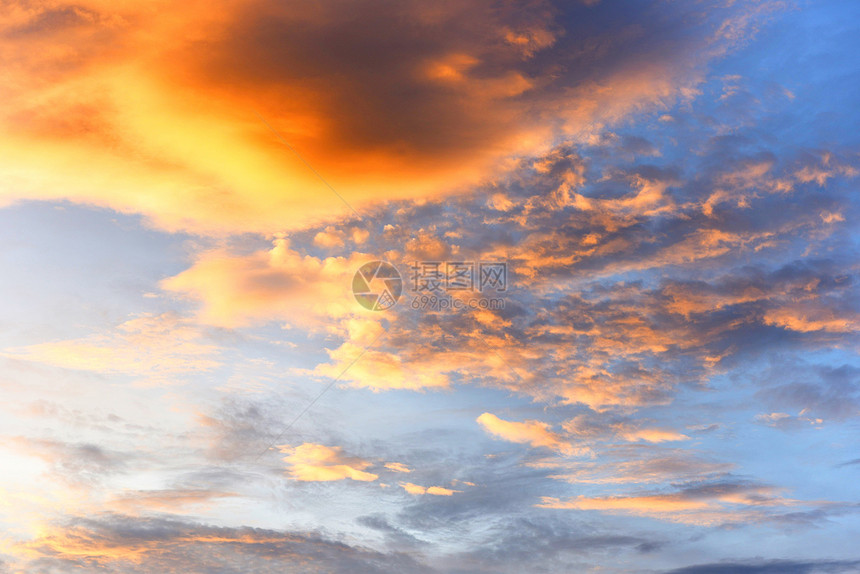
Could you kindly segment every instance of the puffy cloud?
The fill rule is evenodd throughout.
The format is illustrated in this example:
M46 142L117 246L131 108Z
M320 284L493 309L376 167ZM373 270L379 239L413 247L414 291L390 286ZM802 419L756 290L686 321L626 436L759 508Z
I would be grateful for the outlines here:
M4 202L28 199L68 200L142 214L164 229L209 233L254 231L269 233L353 214L327 186L361 211L378 200L420 198L453 192L504 168L503 158L539 151L558 134L582 138L637 111L662 108L693 93L706 63L736 43L740 30L753 31L759 9L681 10L645 10L634 3L617 12L606 5L565 7L543 0L519 4L474 0L428 8L424 2L372 0L353 5L337 0L308 5L274 5L256 0L232 0L213 6L191 2L165 16L163 4L139 5L87 0L73 4L4 4L1 49L10 81L0 122ZM722 33L730 21L735 36Z
M356 387L368 388L375 391L398 389L406 389L416 391L423 391L429 389L442 389L450 386L450 373L455 367L441 368L437 367L437 358L430 351L411 354L410 361L406 362L396 353L369 349L349 341L328 353L334 362L317 366L316 373L349 382Z
M283 460L287 463L289 476L300 481L335 481L349 478L353 480L367 482L376 480L378 475L367 472L363 469L370 467L371 463L357 458L344 456L341 447L329 447L319 444L305 443L296 447L291 447L287 445L279 447L280 451L288 454Z
M373 257L356 253L348 257L331 257L322 259L302 254L291 248L287 239L277 238L270 250L253 252L249 255L238 255L219 250L199 254L191 267L177 275L162 281L161 286L167 291L199 301L198 319L207 324L226 327L234 327L275 320L303 327L318 327L331 321L361 311L348 288L357 269Z

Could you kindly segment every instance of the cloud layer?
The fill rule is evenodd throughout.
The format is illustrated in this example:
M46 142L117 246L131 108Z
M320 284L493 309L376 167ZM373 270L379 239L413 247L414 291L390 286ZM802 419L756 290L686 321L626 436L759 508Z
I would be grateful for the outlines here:
M0 572L335 572L544 573L848 572L858 569L853 536L859 526L855 441L860 395L857 235L860 141L856 134L858 8L836 0L796 6L778 2L568 2L328 0L307 5L241 0L172 4L6 2L0 6L0 57L4 66L4 107L0 117L0 244L0 529ZM404 282L400 300L384 312L363 308L351 292L355 270L375 259L392 263ZM434 265L476 269L480 290L433 291L423 273ZM505 264L506 286L480 284L482 264Z

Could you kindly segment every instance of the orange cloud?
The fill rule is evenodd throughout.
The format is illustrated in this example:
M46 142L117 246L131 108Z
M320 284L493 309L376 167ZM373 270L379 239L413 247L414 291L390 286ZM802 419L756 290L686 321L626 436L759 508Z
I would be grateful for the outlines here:
M410 473L413 471L403 463L393 462L384 464L385 468L395 472L404 473Z
M363 471L372 463L358 459L343 456L341 447L328 447L323 445L311 443L305 443L297 447L279 446L280 451L289 454L283 459L289 466L288 474L293 478L300 481L332 481L348 479L367 482L376 480L378 475Z
M68 514L55 522L44 522L34 537L23 541L5 539L0 542L4 556L4 565L11 572L32 572L41 570L63 572L85 569L156 572L233 570L243 572L313 570L334 571L346 568L356 571L370 571L374 568L420 570L424 565L417 561L404 561L402 557L328 539L316 532L207 525L198 518L190 519L160 515L144 517L105 513L96 515Z
M330 325L332 321L361 311L349 289L355 271L372 257L356 252L348 258L332 257L321 259L303 255L290 248L288 240L280 238L274 240L272 249L245 255L236 255L220 250L200 253L192 267L175 276L162 281L161 287L167 291L199 301L201 305L197 315L202 323L224 327L237 327L259 322L278 320L294 325L315 327Z
M291 247L287 239L276 238L271 249L241 255L218 250L200 253L190 268L161 282L160 286L167 292L197 303L196 319L204 324L233 328L278 321L287 326L325 331L343 338L343 343L328 351L331 361L316 367L314 374L334 378L339 376L344 383L375 390L394 389L442 389L450 386L451 373L467 371L491 374L500 381L512 381L511 369L495 354L488 357L476 355L469 347L450 351L442 363L436 350L415 345L389 352L381 347L388 337L383 332L382 318L364 309L358 304L349 288L356 269L375 257L356 252L348 257L329 257L324 259L302 254ZM497 317L487 313L479 313L475 316L485 324L498 324ZM500 354L529 352L503 349ZM407 245L406 250L428 248ZM443 333L427 332L431 338ZM520 361L512 356L509 361Z
M604 440L617 438L629 442L640 442L659 443L673 441L689 440L688 436L671 429L648 427L644 421L640 423L628 423L624 422L607 425L601 424L599 418L586 415L579 415L563 423L564 430L571 435L579 439L598 440Z
M770 310L763 316L766 324L804 333L820 331L835 333L855 333L860 327L860 320L852 313L841 313L834 309L829 309L820 305L809 305L805 306L793 305Z
M663 482L678 482L716 476L727 473L734 468L734 464L714 462L703 460L686 450L661 451L652 453L637 448L634 452L623 451L624 459L616 461L604 459L597 461L561 461L556 458L533 462L528 465L538 468L559 469L550 478L562 480L575 484L641 484ZM630 458L639 456L643 458Z
M170 536L167 540L145 535L128 536L129 530L120 528L115 533L109 524L96 525L85 523L66 527L46 525L33 540L12 545L13 552L20 558L36 558L46 555L72 560L85 559L120 565L124 563L141 564L163 552L165 548L179 545L260 544L276 544L292 538L284 535L279 536L273 533L258 533L244 529L221 529L208 527L186 528L184 532L174 528L176 523L167 522L163 524L165 534L169 532ZM124 521L132 517L121 516ZM136 524L129 520L128 525ZM210 546L211 551L217 546Z
M619 435L625 440L632 442L644 441L652 443L657 443L671 441L689 440L689 437L685 435L672 430L652 428L644 428L642 429L623 429L619 431Z
M410 494L417 495L421 495L426 494L440 496L451 496L456 493L463 492L460 491L437 486L425 487L411 483L406 482L398 484Z
M234 493L203 490L177 490L147 490L125 491L112 499L108 504L112 508L122 512L135 512L151 510L166 511L175 511L180 508L193 507L198 510L202 507L210 506L220 499L238 496Z
M346 8L341 0L305 4L231 0L214 5L193 0L179 7L168 3L112 3L101 0L34 5L10 1L2 6L0 54L8 82L0 122L0 202L7 204L21 199L67 200L142 214L162 229L208 233L249 231L271 233L353 214L308 167L308 163L358 211L379 200L422 198L451 193L502 169L504 158L538 152L559 135L581 138L644 108L658 108L694 92L702 65L717 54L712 43L733 43L734 39L702 29L705 40L691 41L693 35L641 34L609 30L581 40L568 35L551 4L539 0L523 5L471 0L432 7L414 0L379 8ZM574 41L594 42L603 46L586 65L571 56ZM658 20L641 25L665 29ZM549 66L534 56L545 53Z
M314 373L329 377L336 377L357 387L362 387L377 391L392 389L408 389L417 391L442 390L450 387L453 373L471 376L493 376L499 383L516 383L507 363L496 354L476 353L476 340L467 340L453 349L442 351L423 345L406 344L389 351L380 348L393 337L402 337L408 335L403 324L396 321L384 333L382 324L376 319L353 318L341 322L347 338L339 347L328 351L332 362L318 365ZM443 336L443 331L438 326L426 328L423 333L426 340L437 340ZM486 343L480 342L485 348Z
M556 433L551 431L549 425L540 421L531 421L519 422L505 421L490 413L484 413L478 417L477 422L490 434L507 441L539 447L547 448L565 455L580 455L590 453L588 449L575 447Z
M613 510L630 511L634 513L659 514L673 512L704 509L709 507L707 502L686 499L677 495L661 495L630 497L607 497L591 498L580 495L574 499L563 501L556 498L544 497L538 507L547 508L593 510Z
M141 376L157 381L170 375L211 370L219 366L218 347L205 342L199 329L180 317L172 314L153 315L143 314L118 325L113 332L107 334L7 349L3 353L6 357L23 359L64 368L90 371L109 374L127 374Z
M766 520L774 509L796 506L801 502L777 496L773 488L763 486L731 484L718 484L713 486L695 487L675 493L650 495L590 497L581 495L567 500L551 497L543 497L537 507L552 509L598 510L616 514L629 514L649 517L681 523L713 526L728 523Z
M450 387L450 373L456 368L452 366L439 367L438 358L432 351L414 353L410 361L404 361L398 354L379 350L367 349L362 341L352 338L335 349L328 352L332 362L319 365L314 373L329 377L338 377L356 387L363 387L376 391L394 389L406 389L418 391L429 389L441 389Z

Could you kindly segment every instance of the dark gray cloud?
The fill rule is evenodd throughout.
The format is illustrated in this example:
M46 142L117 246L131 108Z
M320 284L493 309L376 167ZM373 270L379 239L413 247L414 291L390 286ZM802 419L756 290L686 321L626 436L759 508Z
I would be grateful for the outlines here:
M596 565L609 553L629 553L633 556L658 550L665 545L665 540L603 532L591 525L573 520L543 517L523 517L500 522L489 531L487 539L480 548L447 559L448 563L457 565L448 570L451 574L463 574L467 572L559 572Z
M860 570L860 561L826 560L801 561L785 560L772 560L767 561L729 562L691 566L667 571L667 574L849 574Z
M155 572L193 571L200 574L273 574L287 571L376 574L409 572L429 573L434 571L410 555L398 553L386 554L336 541L316 533L290 532L251 528L235 528L219 527L164 517L139 518L122 515L103 515L98 517L71 519L31 543L30 547L37 556L27 562L25 571L37 574L50 574L81 569L116 574L141 574Z
M713 43L732 44L716 32L724 22L742 22L738 11L724 11L715 5L666 9L637 2L583 4L533 0L522 3L475 0L429 7L424 3L377 0L357 4L335 0L301 8L258 3L246 5L223 35L210 43L195 72L226 89L253 86L254 90L280 94L279 106L271 111L289 116L304 94L295 92L295 85L316 91L315 109L325 117L324 131L337 135L327 153L351 154L356 149L383 150L415 162L448 162L484 151L491 140L493 148L514 144L506 139L535 123L576 130L588 122L615 121L634 105L658 106L678 96L672 84L690 83L701 64L713 57ZM652 155L654 149L643 139L632 135L623 141L630 153ZM600 106L592 107L590 89L618 83L625 89L603 94ZM517 90L518 82L527 82L535 89Z
M420 539L403 529L391 524L383 514L373 514L359 517L356 521L361 525L381 533L385 536L388 547L394 550L399 550L419 548L428 544Z

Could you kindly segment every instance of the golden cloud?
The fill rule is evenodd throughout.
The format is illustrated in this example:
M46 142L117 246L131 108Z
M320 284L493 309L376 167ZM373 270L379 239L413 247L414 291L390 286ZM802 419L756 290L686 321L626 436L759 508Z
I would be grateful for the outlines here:
M506 421L490 413L484 413L478 417L477 422L490 434L507 441L539 447L547 448L568 456L590 454L590 450L586 448L576 448L570 442L566 441L558 434L550 430L550 426L546 423L536 420L521 422Z
M616 514L626 514L650 517L673 522L711 526L728 523L768 520L771 512L780 508L799 506L801 502L779 496L776 490L768 486L735 484L718 484L713 486L696 487L669 494L652 494L632 496L615 496L589 497L581 495L565 500L552 497L543 497L536 507L552 509L596 510Z
M462 491L450 489L438 486L425 487L411 483L405 482L399 484L407 493L415 495L421 495L426 494L440 496L451 496L456 493L462 492Z
M85 0L74 4L6 2L2 7L0 52L7 80L0 122L0 203L26 199L67 200L141 214L162 229L204 233L253 231L271 233L353 214L328 188L329 183L357 210L380 200L423 198L454 192L501 169L504 158L542 151L558 136L583 138L634 111L662 106L693 92L701 65L716 54L712 44L732 40L703 28L704 39L692 42L693 35L661 36L609 30L589 39L567 34L553 6L541 0L522 4L472 0L429 7L418 0L394 3L378 0L275 4L252 0L232 0L214 5L196 0L178 6L163 2L125 3ZM584 61L582 42L604 46Z
M688 440L690 437L672 430L655 428L643 428L639 429L629 428L621 428L618 432L619 436L627 441L634 442L643 441L653 443L658 443L662 442Z
M300 481L334 481L346 479L368 482L376 480L378 475L364 471L372 464L357 458L343 456L341 447L328 447L323 445L311 443L305 443L296 447L286 445L278 447L281 452L289 454L283 459L289 466L288 474L293 478Z
M154 381L161 381L170 376L178 374L211 370L221 365L218 359L219 347L206 342L199 328L174 314L153 315L143 314L118 325L112 332L87 337L7 349L2 353L7 357L27 360L64 368L82 370L108 374L126 374L145 377Z
M202 303L196 317L203 323L223 327L237 327L259 322L279 320L292 325L320 328L352 315L360 316L360 309L349 289L356 269L373 257L359 253L352 254L349 258L333 257L323 259L303 255L292 249L287 239L276 238L270 251L258 251L248 255L235 255L220 249L199 254L191 267L179 274L160 282L164 290Z
M544 496L542 503L537 506L544 508L575 509L588 510L618 510L646 514L661 514L673 512L705 509L709 507L708 503L704 501L692 500L676 495L660 495L629 497L603 497L591 498L581 495L566 501Z
M152 510L161 511L175 511L180 508L192 507L196 510L209 507L221 499L236 497L235 493L206 490L184 489L170 489L166 490L146 490L124 491L111 499L108 503L110 507L124 513L133 513Z

